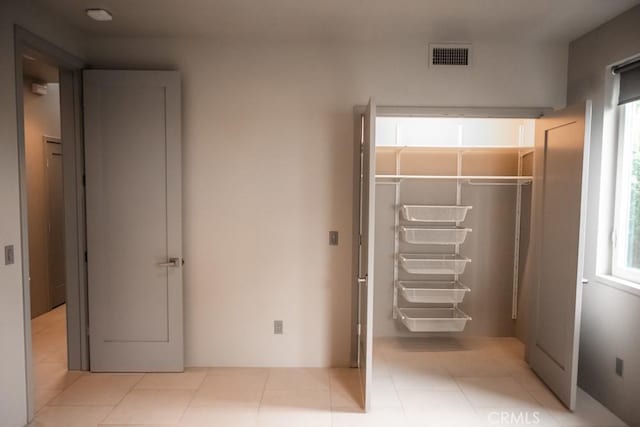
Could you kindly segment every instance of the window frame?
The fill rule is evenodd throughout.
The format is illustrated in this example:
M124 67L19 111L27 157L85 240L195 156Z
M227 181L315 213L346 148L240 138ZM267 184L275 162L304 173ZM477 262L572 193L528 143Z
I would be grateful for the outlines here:
M611 259L611 275L616 278L640 284L640 269L625 266L628 253L628 232L631 172L631 162L625 162L625 159L630 157L632 147L630 135L631 131L628 125L628 108L640 101L635 101L617 106L617 128L618 126L615 190L613 218L613 225Z

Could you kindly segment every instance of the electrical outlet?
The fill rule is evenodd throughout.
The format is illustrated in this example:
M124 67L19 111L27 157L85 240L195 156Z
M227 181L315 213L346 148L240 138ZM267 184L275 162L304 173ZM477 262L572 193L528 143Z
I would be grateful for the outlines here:
M338 245L339 241L339 236L338 231L330 231L329 234L329 245L336 246Z
M15 258L14 247L13 245L9 245L4 247L5 261L5 265L10 265L15 263Z
M624 361L620 358L616 357L615 370L616 374L621 377L623 376L623 367Z
M281 320L274 320L274 334L277 334L282 335L283 333L283 321Z

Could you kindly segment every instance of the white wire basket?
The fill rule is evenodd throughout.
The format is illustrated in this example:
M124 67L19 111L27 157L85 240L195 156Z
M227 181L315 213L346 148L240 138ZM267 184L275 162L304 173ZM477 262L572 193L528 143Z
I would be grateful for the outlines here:
M462 302L467 292L471 292L469 288L458 281L400 281L395 284L398 291L406 301L413 303L457 304Z
M401 208L402 217L407 221L414 222L462 222L466 218L467 212L473 207L469 206L439 206L417 205L402 205Z
M472 230L469 228L443 228L405 227L399 227L402 240L408 243L415 244L433 244L438 245L461 244L466 240L467 234Z
M416 274L449 275L463 274L467 264L472 261L470 259L459 255L443 254L399 254L400 264L407 273Z
M459 309L455 308L395 308L397 317L411 332L459 332L463 331L467 322L472 318Z

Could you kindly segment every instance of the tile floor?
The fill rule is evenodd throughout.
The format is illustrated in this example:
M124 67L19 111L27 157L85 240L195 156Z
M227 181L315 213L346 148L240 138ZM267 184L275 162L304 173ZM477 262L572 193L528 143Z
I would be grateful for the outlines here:
M256 368L193 368L178 374L93 374L66 371L65 314L62 307L33 320L33 339L37 414L31 426L45 427L146 426L233 427L250 426L297 427L494 426L529 425L562 427L579 426L617 427L625 424L585 393L580 393L576 413L569 413L523 363L523 347L516 339L440 339L422 340L379 339L374 346L373 410L365 415L360 409L360 391L358 373L352 369Z

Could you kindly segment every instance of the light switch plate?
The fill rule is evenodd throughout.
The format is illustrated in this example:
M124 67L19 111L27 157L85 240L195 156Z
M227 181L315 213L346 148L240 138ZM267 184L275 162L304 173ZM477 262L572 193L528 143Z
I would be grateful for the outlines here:
M274 320L274 334L283 334L283 321L281 320Z
M329 234L329 245L336 246L338 245L339 241L339 236L338 231L330 231Z
M14 246L12 245L8 245L4 247L5 261L5 265L11 265L15 263L15 259Z
M616 357L615 371L618 376L622 377L623 375L623 369L624 361L620 358Z

